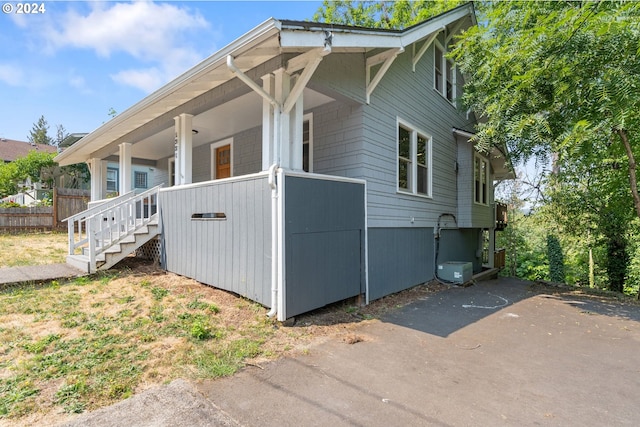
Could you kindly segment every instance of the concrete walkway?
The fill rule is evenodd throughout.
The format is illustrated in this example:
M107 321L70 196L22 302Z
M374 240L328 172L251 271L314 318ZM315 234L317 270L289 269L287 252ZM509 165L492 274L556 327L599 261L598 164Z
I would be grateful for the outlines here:
M467 288L454 288L428 296L388 315L381 321L359 325L354 332L359 339L348 342L336 339L311 348L308 354L293 358L284 358L260 367L250 366L232 377L199 383L177 382L153 389L111 407L81 415L64 425L77 427L136 426L365 426L369 427L408 426L633 426L640 425L638 398L640 394L640 373L636 362L640 345L640 307L566 294L548 294L531 290L530 283L509 279L500 279L480 283Z
M26 266L16 267L0 268L0 288L9 285L27 283L36 283L82 276L87 274L67 264L48 264L46 265Z

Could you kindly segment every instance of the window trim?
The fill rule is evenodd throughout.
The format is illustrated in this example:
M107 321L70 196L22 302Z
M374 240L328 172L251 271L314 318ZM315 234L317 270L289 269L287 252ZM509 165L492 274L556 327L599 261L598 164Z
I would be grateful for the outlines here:
M490 165L489 160L477 153L474 153L473 174L473 200L475 204L483 206L489 206L490 202ZM476 176L479 164L484 164L484 169L485 187L482 186L482 177L480 177L480 181L478 186L476 186Z
M432 135L407 122L397 117L396 126L396 193L411 195L431 199L433 192L433 139ZM399 131L401 127L410 132L410 159L401 158L399 144ZM399 163L401 159L408 160L410 168L409 188L404 188L400 187L400 172ZM427 193L422 193L417 191L418 171L418 166L424 166L427 170ZM426 163L418 163L418 158L417 147L418 135L426 139L425 153L427 158Z
M234 177L234 145L233 147L234 138L230 137L216 142L211 143L210 148L210 157L211 181L216 180L216 166L217 162L216 155L216 149L223 146L228 145L230 146L230 177Z
M451 104L455 103L457 96L457 67L454 61L446 57L447 50L438 40L434 40L434 65L433 69L434 75L434 89ZM438 51L441 51L440 65L442 69L440 71L440 88L437 84L437 62L436 60ZM450 81L451 85L451 100L448 96L447 85ZM449 69L451 72L451 76L449 76Z

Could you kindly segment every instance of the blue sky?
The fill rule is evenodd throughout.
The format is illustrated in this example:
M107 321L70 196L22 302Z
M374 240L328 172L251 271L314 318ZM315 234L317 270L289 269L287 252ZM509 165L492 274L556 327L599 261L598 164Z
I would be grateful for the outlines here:
M26 141L34 123L43 115L49 123L49 136L56 136L56 125L63 125L68 132L90 132L110 119L109 108L121 112L210 55L269 18L310 20L322 1L177 1L161 2L139 1L135 2L95 1L44 1L44 12L37 14L16 14L18 1L3 0L3 12L0 17L0 137Z

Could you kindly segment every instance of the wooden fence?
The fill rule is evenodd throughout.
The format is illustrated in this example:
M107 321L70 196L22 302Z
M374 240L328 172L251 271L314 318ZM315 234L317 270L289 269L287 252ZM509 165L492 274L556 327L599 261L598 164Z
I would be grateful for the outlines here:
M53 193L53 206L42 207L6 208L0 210L0 232L11 233L29 231L35 231L66 230L67 225L63 220L75 214L87 209L87 205L90 198L90 190L85 190L58 188L54 188Z

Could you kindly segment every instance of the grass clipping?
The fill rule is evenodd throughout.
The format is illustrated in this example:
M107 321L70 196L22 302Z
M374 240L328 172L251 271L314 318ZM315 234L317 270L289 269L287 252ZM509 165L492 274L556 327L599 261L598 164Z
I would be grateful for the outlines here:
M53 424L63 421L71 415L109 405L150 387L168 382L176 378L201 379L231 375L246 364L256 365L285 354L306 354L312 344L341 335L344 342L353 343L366 339L359 336L354 340L353 326L362 321L369 320L389 308L402 305L397 296L366 307L345 303L299 317L293 327L285 327L265 315L267 310L258 304L232 294L133 261L120 269L89 278L80 278L64 283L53 282L42 286L24 286L0 291L0 424L20 425ZM407 301L416 297L414 292L404 295Z

